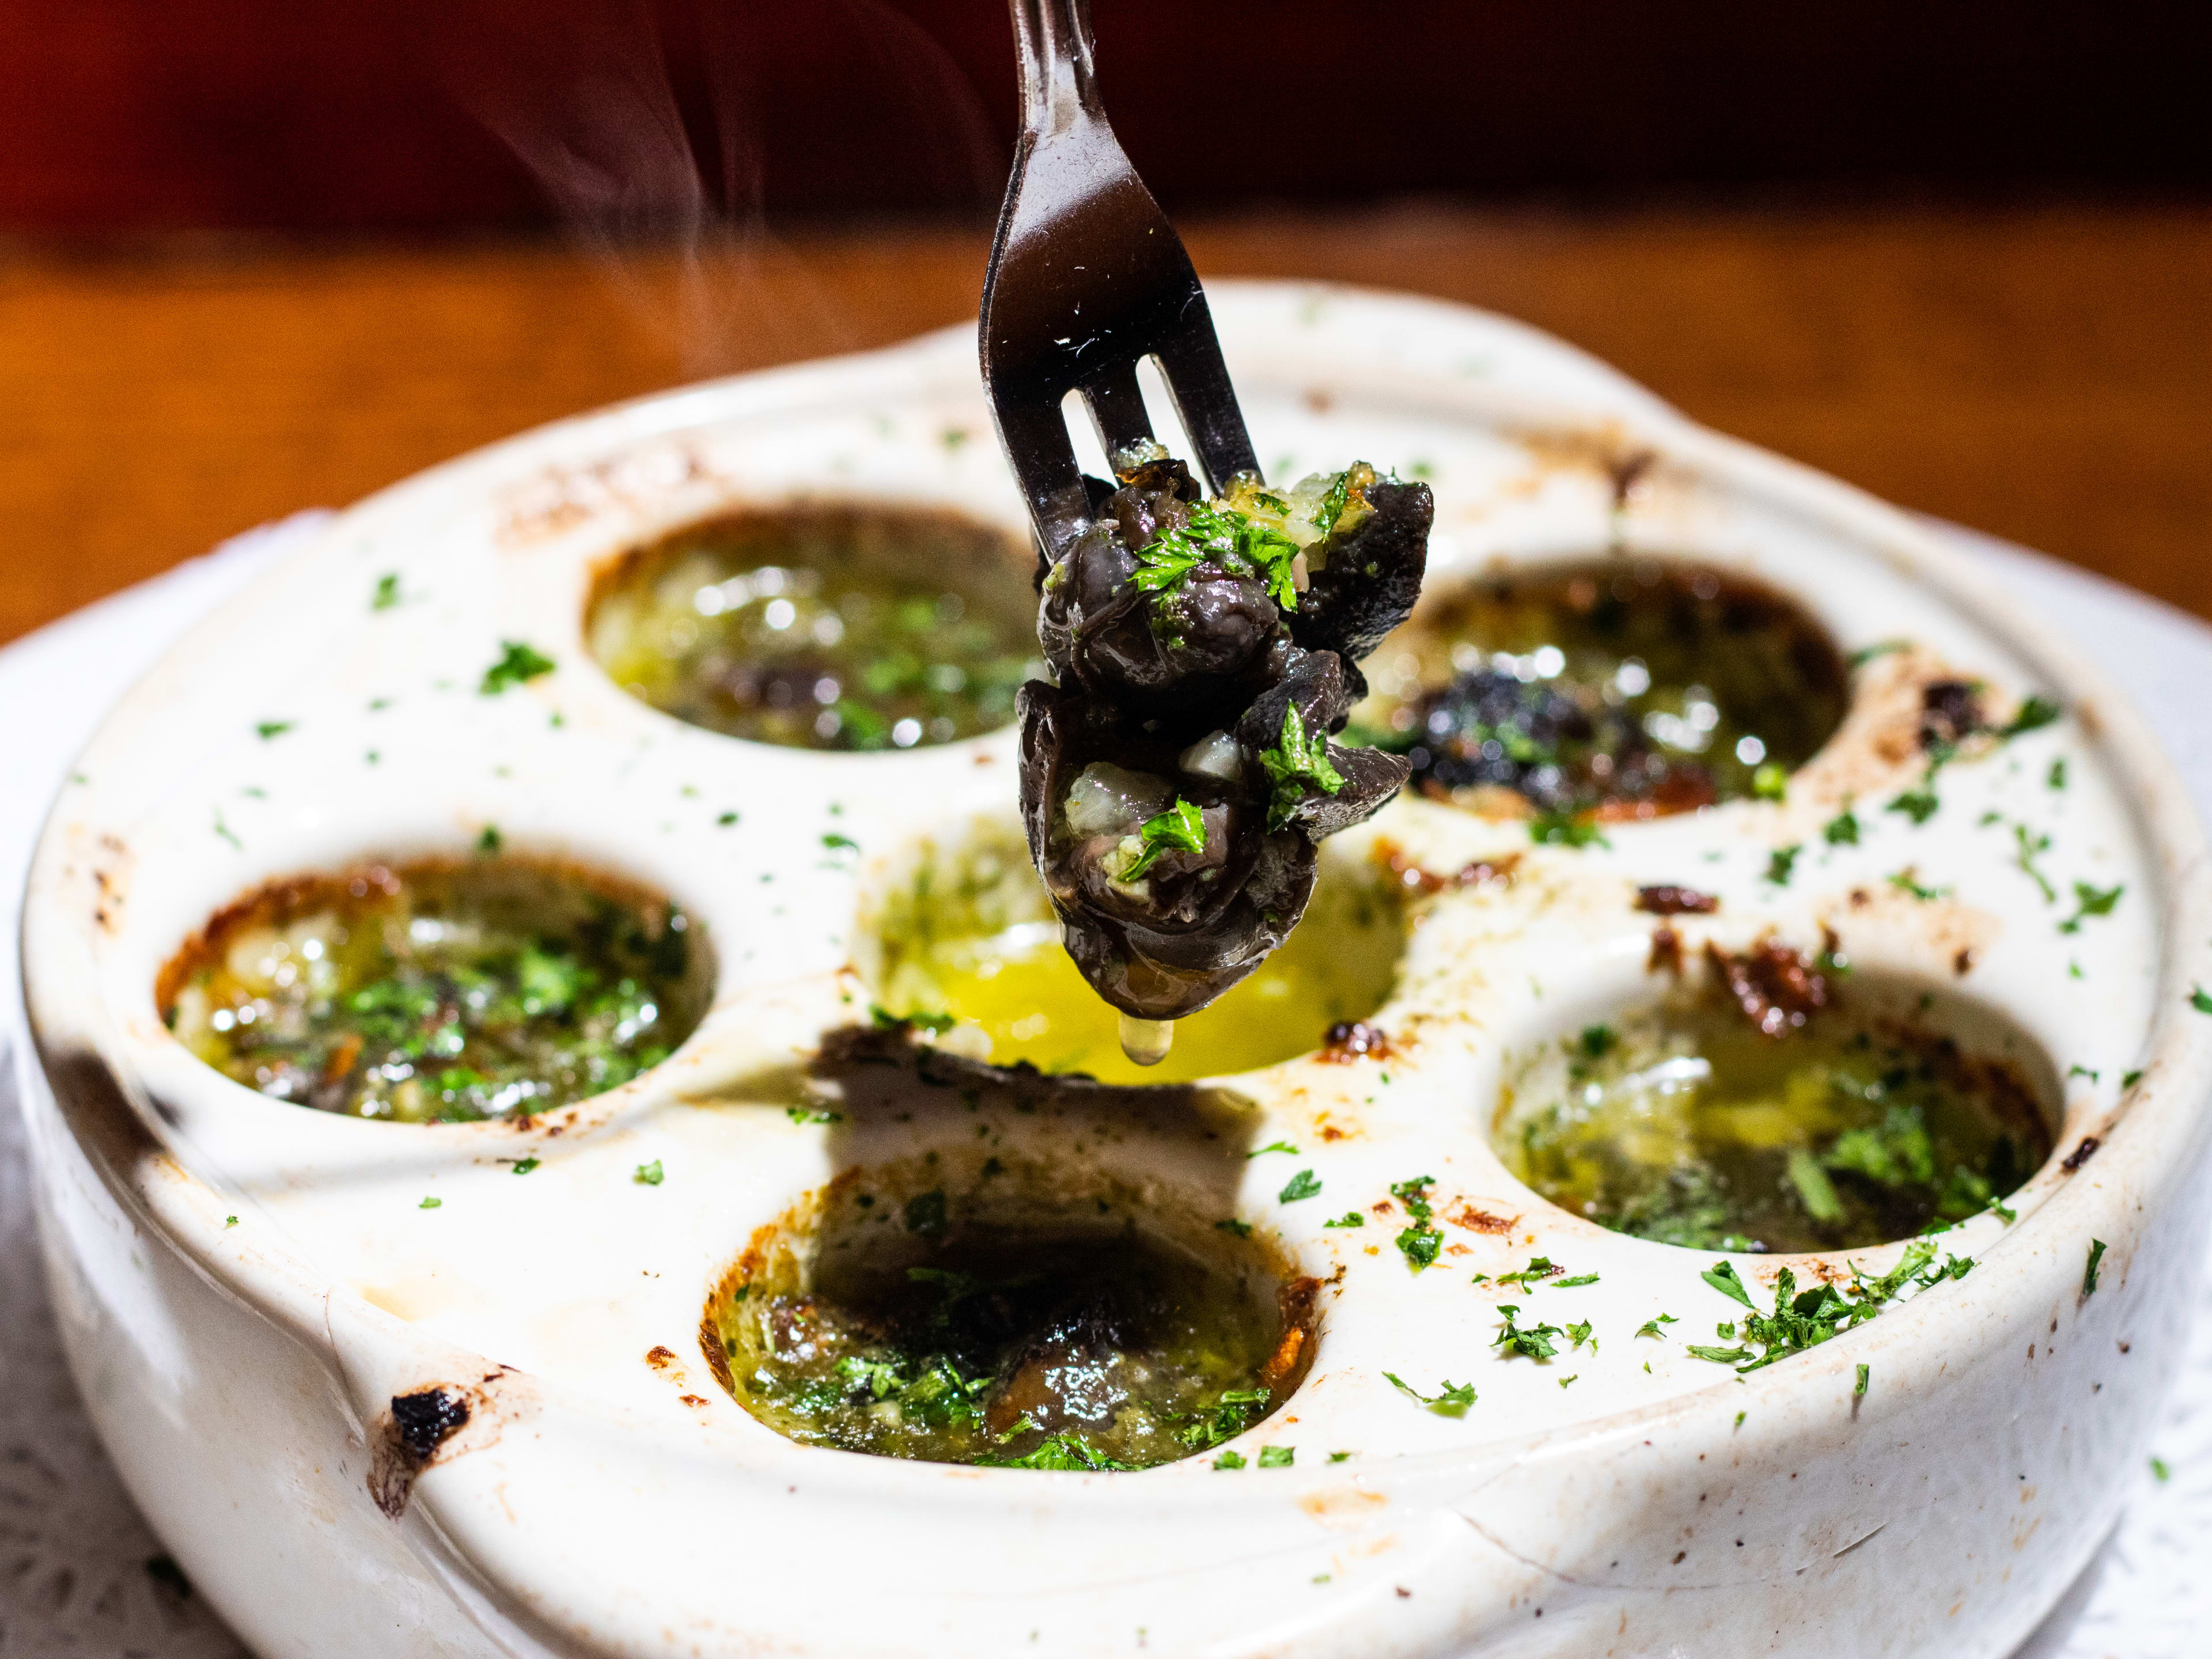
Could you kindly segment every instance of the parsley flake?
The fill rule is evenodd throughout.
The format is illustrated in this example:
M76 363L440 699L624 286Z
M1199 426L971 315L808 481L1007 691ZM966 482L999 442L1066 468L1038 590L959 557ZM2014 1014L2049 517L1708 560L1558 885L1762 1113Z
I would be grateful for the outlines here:
M519 1159L501 1161L512 1164L512 1173L518 1176L527 1175L540 1167L541 1160L533 1156L526 1156Z
M1385 1370L1383 1375L1396 1389L1437 1415L1456 1418L1463 1416L1466 1411L1478 1398L1473 1384L1453 1385L1445 1378L1442 1393L1432 1396L1423 1395L1394 1373Z
M400 577L398 572L389 572L380 576L376 581L371 600L372 611L380 611L394 608L401 602Z
M1771 851L1764 878L1767 883L1779 886L1787 886L1790 882L1796 860L1802 850L1802 844L1794 843Z
M2058 924L2058 932L2069 934L2079 933L2084 918L2110 915L2124 892L2124 885L2117 884L2109 889L2100 890L2087 883L2077 880L2072 883L2078 907L2073 916Z
M1237 1218L1230 1218L1218 1221L1214 1224L1215 1229L1241 1238L1249 1237L1253 1230L1250 1224Z
M1287 1204L1309 1199L1318 1194L1322 1189L1322 1184L1310 1169L1299 1171L1285 1184L1278 1195L1279 1203Z
M2023 702L2011 720L1998 729L1997 737L2008 739L2051 724L2060 718L2063 709L2055 702L2036 694Z
M1348 1211L1340 1218L1323 1222L1325 1228L1351 1228L1364 1227L1365 1222L1364 1215L1357 1210Z
M1860 825L1848 802L1843 810L1823 827L1823 837L1829 845L1857 845L1860 838Z
M1557 1351L1553 1340L1567 1334L1558 1327L1547 1323L1521 1328L1517 1324L1518 1305L1500 1304L1498 1310L1504 1321L1493 1344L1508 1359L1516 1354L1540 1361L1553 1358Z
M1138 568L1131 580L1139 591L1157 595L1175 592L1202 567L1210 564L1233 575L1260 578L1273 602L1285 611L1297 610L1297 591L1291 567L1300 550L1296 543L1280 531L1255 522L1242 511L1201 502L1188 505L1183 526L1163 530L1133 554Z
M1662 1313L1639 1328L1634 1334L1638 1338L1649 1337L1665 1340L1665 1333L1659 1328L1662 1324L1679 1322L1673 1316Z
M1256 1465L1262 1468L1293 1467L1296 1449L1292 1447L1267 1445L1261 1447Z
M1127 866L1117 878L1123 882L1133 882L1141 878L1159 858L1171 849L1202 854L1206 845L1206 834L1199 806L1179 797L1170 808L1145 823L1138 835L1142 847L1133 861Z
M1285 1140L1278 1140L1249 1152L1246 1155L1248 1160L1263 1155L1278 1152L1296 1155L1299 1150L1296 1146Z
M2093 1238L2090 1242L2082 1285L2081 1294L2085 1297L2094 1293L2099 1286L2100 1263L2108 1246L2102 1241Z
M1325 735L1318 731L1308 736L1296 704L1286 703L1277 744L1260 755L1262 768L1273 787L1266 822L1270 833L1284 829L1310 787L1331 796L1339 793L1345 780L1328 761ZM1203 845L1202 831L1200 837L1198 851Z
M657 1159L649 1163L638 1165L634 1171L633 1181L637 1184L655 1187L664 1184L665 1174L662 1162Z
M485 671L478 688L479 696L498 696L509 688L553 672L556 664L523 641L502 640L502 656Z
M423 1210L430 1210L441 1208L443 1201L436 1196L425 1196L417 1206Z
M258 736L264 741L270 740L293 729L295 722L289 720L265 720L256 723L255 730Z
M1240 1455L1233 1451L1224 1451L1213 1461L1212 1467L1217 1470L1238 1470L1246 1468L1246 1460Z

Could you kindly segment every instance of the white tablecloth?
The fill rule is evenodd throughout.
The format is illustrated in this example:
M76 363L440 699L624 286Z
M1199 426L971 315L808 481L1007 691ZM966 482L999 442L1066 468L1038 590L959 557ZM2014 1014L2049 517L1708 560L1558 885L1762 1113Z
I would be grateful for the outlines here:
M61 1356L37 1261L15 1092L21 1055L15 938L23 869L47 804L101 713L191 622L313 532L325 515L310 513L242 537L210 556L95 605L0 653L0 1659L229 1659L244 1652L204 1604L148 1566L162 1551L123 1490L85 1419ZM2207 1292L2189 1364L2158 1437L2170 1480L2136 1470L2137 1490L2118 1532L2020 1659L2194 1659L2212 1651L2212 1292ZM2002 569L2008 585L2072 633L2137 700L2212 821L2212 722L2204 714L2206 688L2212 685L2212 629L2130 591L1961 530L1948 532Z

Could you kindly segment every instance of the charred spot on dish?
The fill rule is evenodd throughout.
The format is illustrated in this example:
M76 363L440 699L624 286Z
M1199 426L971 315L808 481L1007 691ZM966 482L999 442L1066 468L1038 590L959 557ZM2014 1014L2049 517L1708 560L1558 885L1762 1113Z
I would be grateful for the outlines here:
M944 511L852 503L803 502L723 516L690 526L619 558L597 580L586 617L590 650L608 675L633 696L686 722L739 738L823 750L880 750L945 743L988 732L1013 720L1017 688L1039 671L1029 546L1000 529Z
M1061 945L1061 928L1015 827L980 823L961 840L930 847L869 907L861 954L883 1014L933 1030L939 1046L1000 1066L1031 1065L1048 1073L1087 1075L1111 1084L1169 1085L1261 1068L1326 1047L1334 1029L1366 1019L1389 997L1407 936L1404 887L1371 860L1324 851L1307 916L1280 948L1215 1003L1182 1021L1174 1048L1161 1064L1140 1068L1122 1052L1115 1010L1099 999Z
M1173 1240L1139 1224L1145 1205L1132 1194L1068 1194L1054 1200L1013 1170L961 1191L866 1177L839 1182L757 1242L711 1298L705 1325L727 1365L724 1384L754 1418L799 1443L921 1461L1036 1469L1119 1472L1147 1468L1208 1451L1263 1420L1291 1395L1312 1361L1318 1282L1280 1271L1260 1242L1218 1232Z
M1692 563L1613 557L1475 580L1436 593L1368 662L1374 692L1355 709L1348 733L1406 757L1424 793L1487 815L1637 819L1779 791L1783 778L1811 758L1841 722L1847 702L1848 670L1826 633L1792 599L1750 579Z
M275 1099L344 1115L416 1123L528 1116L621 1085L665 1059L696 1026L712 994L713 954L691 920L661 895L575 866L510 856L380 865L275 883L221 913L163 969L155 993L168 1028L196 1056L235 1080Z
M1713 951L1662 998L1510 1056L1491 1131L1493 1146L1513 1174L1553 1203L1620 1232L1699 1249L1797 1251L1867 1248L1996 1208L2051 1152L2056 1096L2046 1059L1990 1010L1860 973L1844 981L1802 953L1771 939L1738 956Z

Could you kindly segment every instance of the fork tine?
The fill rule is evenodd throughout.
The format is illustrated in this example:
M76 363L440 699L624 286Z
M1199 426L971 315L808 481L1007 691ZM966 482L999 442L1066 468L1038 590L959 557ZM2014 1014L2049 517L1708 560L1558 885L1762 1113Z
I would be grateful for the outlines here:
M1210 494L1221 494L1239 472L1259 473L1256 458L1238 405L1203 293L1194 282L1176 329L1156 345L1156 354L1179 417L1195 449Z
M1023 458L1016 471L1039 536L1040 574L1089 520L1089 504L1062 409L1057 404L1004 399L994 410L1006 450Z
M1121 453L1153 438L1149 418L1137 377L1133 362L1109 368L1081 388L1082 395L1110 466L1117 465Z

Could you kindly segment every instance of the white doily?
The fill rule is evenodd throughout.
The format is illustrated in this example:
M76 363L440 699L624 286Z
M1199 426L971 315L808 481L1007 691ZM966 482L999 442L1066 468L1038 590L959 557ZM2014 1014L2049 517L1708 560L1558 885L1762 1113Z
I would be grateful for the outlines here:
M70 761L108 706L192 620L313 532L325 515L312 513L269 526L0 651L0 731L8 733L0 807L0 1659L238 1659L246 1651L179 1580L94 1439L62 1358L39 1266L15 1092L21 1055L14 922L32 841ZM2157 1446L2170 1478L2137 1471L2138 1488L2116 1534L2018 1659L2189 1659L2212 1648L2212 1283L2208 1284L2183 1380L2167 1410ZM1943 526L1976 554L2000 566L2008 586L2064 627L2137 702L2212 821L2212 723L2203 717L2205 688L2212 684L2212 629L2131 592L1984 538Z

